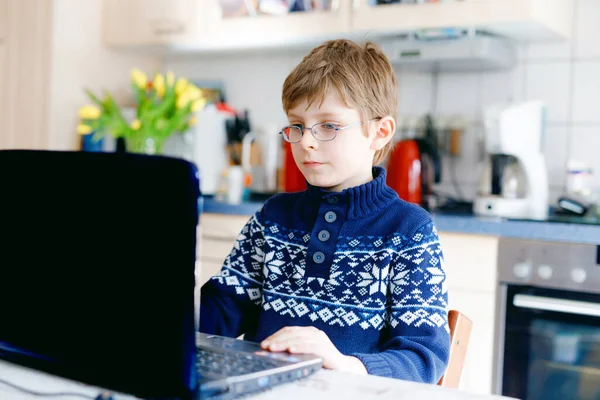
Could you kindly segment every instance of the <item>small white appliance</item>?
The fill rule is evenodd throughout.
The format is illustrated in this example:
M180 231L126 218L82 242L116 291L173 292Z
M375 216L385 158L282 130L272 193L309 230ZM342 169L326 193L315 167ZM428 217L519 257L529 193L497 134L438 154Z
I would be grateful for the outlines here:
M229 166L229 155L227 149L227 135L225 125L225 121L232 116L228 113L218 110L215 104L209 104L202 110L198 112L198 124L192 129L193 135L193 160L199 169L201 191L203 195L216 195L221 180L221 174Z
M473 206L475 214L520 219L546 219L548 214L548 175L542 147L545 125L545 104L539 100L522 103L500 104L487 107L484 112L484 126L486 157L484 169L480 178L478 191Z

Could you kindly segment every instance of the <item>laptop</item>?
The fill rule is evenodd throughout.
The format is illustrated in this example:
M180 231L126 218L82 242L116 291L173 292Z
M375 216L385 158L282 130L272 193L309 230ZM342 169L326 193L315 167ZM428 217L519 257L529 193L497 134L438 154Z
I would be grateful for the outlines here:
M174 158L128 154L9 150L0 153L0 358L78 381L143 398L226 398L248 393L305 376L321 368L322 361L319 357L263 352L258 344L195 332L194 313L195 265L199 191L198 171L193 164Z

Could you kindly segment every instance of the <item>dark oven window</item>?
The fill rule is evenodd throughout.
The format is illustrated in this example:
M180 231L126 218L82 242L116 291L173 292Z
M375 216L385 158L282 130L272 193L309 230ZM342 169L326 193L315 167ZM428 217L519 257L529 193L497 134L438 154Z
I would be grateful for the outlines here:
M526 400L600 400L600 295L508 285L507 294L503 373L502 380L502 394Z

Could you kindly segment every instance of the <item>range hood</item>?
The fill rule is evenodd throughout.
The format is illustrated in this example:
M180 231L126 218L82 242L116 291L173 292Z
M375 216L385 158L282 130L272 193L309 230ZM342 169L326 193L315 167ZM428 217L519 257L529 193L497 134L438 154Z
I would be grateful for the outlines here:
M380 43L381 48L395 67L402 69L412 69L423 71L455 72L497 70L510 69L515 65L517 57L515 45L508 39L493 36L476 35L449 39L426 40L410 38L396 39L389 39Z

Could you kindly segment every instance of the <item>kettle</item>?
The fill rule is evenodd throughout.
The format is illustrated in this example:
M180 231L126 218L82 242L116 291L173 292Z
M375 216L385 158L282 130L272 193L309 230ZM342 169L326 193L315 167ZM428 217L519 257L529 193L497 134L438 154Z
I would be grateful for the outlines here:
M280 156L281 146L281 136L275 123L267 123L253 131L247 133L242 140L242 167L246 173L251 175L250 193L267 195L276 193L278 188L277 179L278 161Z
M433 185L441 181L441 159L437 149L430 140L422 138L416 139L407 139L398 141L394 146L391 152L387 167L387 177L386 182L391 188L397 192L400 198L408 202L419 205L427 209L431 209L432 205Z

